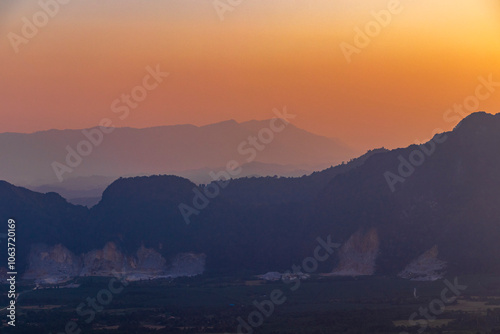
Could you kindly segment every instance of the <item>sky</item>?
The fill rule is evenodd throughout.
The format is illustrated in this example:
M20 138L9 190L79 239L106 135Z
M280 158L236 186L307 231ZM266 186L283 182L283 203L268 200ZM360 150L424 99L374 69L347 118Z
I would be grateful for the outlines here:
M470 109L498 113L500 104L500 86L479 89L481 98L474 99L483 80L500 81L500 0L421 0L397 1L365 0L243 0L229 11L218 12L212 0L108 0L64 1L44 23L39 1L2 0L0 8L0 132L32 132L50 129L84 128L98 125L102 118L111 118L115 126L144 127L187 123L201 125L232 119L239 121L273 118L272 109L285 107L297 117L292 121L296 126L321 135L340 139L354 148L364 150L378 147L395 148L430 139L435 129L451 130L458 120L447 110L455 105L470 104ZM112 103L142 83L150 68L157 67L170 74L122 119L113 110ZM27 39L22 27L35 19L42 20L37 33ZM367 43L355 43L356 34L371 28ZM386 13L384 25L376 22L373 13ZM26 39L16 45L12 41L14 35ZM346 57L346 46L355 52ZM220 0L219 4L227 4L229 0ZM56 0L42 0L51 4Z

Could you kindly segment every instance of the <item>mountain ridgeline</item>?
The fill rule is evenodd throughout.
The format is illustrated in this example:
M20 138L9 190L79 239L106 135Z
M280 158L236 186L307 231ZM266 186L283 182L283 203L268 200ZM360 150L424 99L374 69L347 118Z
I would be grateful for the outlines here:
M206 168L215 169L225 165L229 160L236 160L241 164L254 163L253 168L258 172L269 169L279 174L304 175L293 172L310 171L346 161L356 156L356 152L349 148L338 140L316 135L296 127L284 119L277 118L273 120L238 122L232 120L204 126L185 125L163 126L142 129L128 128L108 128L98 127L80 130L55 130L43 131L30 134L14 133L0 133L0 156L10 158L0 161L0 178L17 185L33 188L47 185L64 190L64 182L76 178L89 178L97 176L114 179L125 176L164 174L186 175L191 179L206 176ZM74 183L68 185L69 189L86 189L85 185L78 186ZM109 185L107 178L96 185ZM95 184L95 180L83 180Z
M343 246L332 257L320 265L318 272L355 275L374 274L417 276L429 268L415 269L415 260L444 264L441 269L457 273L500 273L500 260L496 257L500 252L500 134L500 114L475 113L464 119L453 131L438 135L426 144L388 151L383 149L371 151L357 159L310 175L296 178L260 177L242 178L199 187L187 179L175 176L159 176L119 178L105 190L101 201L91 209L70 204L55 193L40 194L2 182L0 186L0 218L4 221L13 217L18 225L19 264L29 271L33 245L43 243L50 247L61 245L77 257L99 249L118 250L125 257L135 258L145 249L173 264L180 254L203 254L207 272L219 273L283 271L311 256L319 238L329 237ZM193 207L188 224L178 207ZM197 204L194 200L196 196L204 199ZM414 272L408 274L410 266Z

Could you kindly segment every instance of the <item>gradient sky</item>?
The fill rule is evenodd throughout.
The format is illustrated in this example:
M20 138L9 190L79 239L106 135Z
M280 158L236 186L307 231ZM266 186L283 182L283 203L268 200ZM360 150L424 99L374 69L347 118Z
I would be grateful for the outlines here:
M285 106L298 117L293 121L297 126L322 135L339 138L356 148L399 147L430 138L434 128L451 129L456 124L443 121L444 111L474 94L479 75L500 80L500 0L419 0L401 1L403 9L360 54L353 55L351 63L347 63L339 46L342 42L353 43L355 26L362 28L372 19L370 12L387 8L388 1L374 0L359 1L347 0L245 0L221 21L210 0L155 0L143 1L121 0L74 0L60 8L60 12L16 54L7 37L10 32L20 34L23 17L31 18L39 9L38 1L1 0L0 17L0 132L30 132L55 128L83 128L97 125L102 118L111 118L116 126L142 127L184 123L200 125L229 119L242 120L273 118L272 108ZM142 82L146 67L157 64L171 75L127 118L121 121L110 109L111 102ZM493 113L500 112L500 86L497 93L481 103L478 109Z

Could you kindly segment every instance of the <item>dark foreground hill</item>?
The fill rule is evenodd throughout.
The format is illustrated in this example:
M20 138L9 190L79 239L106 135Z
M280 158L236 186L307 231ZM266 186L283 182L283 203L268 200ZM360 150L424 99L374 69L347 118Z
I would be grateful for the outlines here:
M303 178L244 178L227 182L215 182L205 188L198 188L188 180L172 176L159 176L119 179L107 188L100 203L90 210L68 204L56 194L36 194L4 183L0 185L0 204L2 221L14 216L20 225L35 233L20 235L18 242L27 245L42 242L50 246L61 244L69 250L53 249L46 252L55 259L61 257L75 259L82 258L83 267L101 273L114 268L149 268L166 263L175 267L180 254L190 254L192 259L203 259L207 271L220 272L248 271L255 273L286 270L312 256L320 238L328 238L343 245L315 271L342 275L399 274L406 278L418 277L431 278L443 271L466 273L500 273L500 243L500 155L500 115L476 113L463 120L454 131L436 136L427 144L390 151L375 151L351 162ZM31 254L31 260L20 258L21 263L27 265L37 254Z

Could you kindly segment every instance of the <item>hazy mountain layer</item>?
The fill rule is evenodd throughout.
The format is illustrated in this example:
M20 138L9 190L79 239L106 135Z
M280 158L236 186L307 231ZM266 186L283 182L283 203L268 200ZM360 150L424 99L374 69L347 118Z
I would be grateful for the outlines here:
M278 119L240 123L230 121L199 127L191 125L166 126L140 129L126 128L111 129L99 127L81 130L56 130L44 131L31 134L9 133L0 133L0 156L7 158L0 160L0 178L22 186L37 186L51 184L77 177L99 176L115 178L125 176L160 174L178 174L190 170L227 168L227 163L235 159L240 165L256 162L271 165L288 165L287 170L313 170L319 167L334 165L352 158L357 154L339 141L313 134L295 127L286 120ZM280 174L283 167L275 166L275 171L264 168L265 173Z

